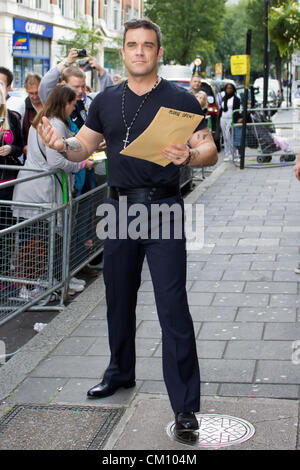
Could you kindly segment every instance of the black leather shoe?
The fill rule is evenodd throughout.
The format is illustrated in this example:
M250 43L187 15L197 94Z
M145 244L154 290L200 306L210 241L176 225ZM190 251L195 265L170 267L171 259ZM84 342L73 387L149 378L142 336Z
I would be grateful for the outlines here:
M103 379L101 382L93 387L87 392L87 396L90 398L102 398L110 396L114 394L118 389L123 387L126 389L134 387L136 385L135 381L125 383L118 385L111 385L107 384Z
M187 431L194 431L199 429L199 425L196 417L194 413L192 412L184 412L180 413L175 413L175 427L176 431L182 432Z

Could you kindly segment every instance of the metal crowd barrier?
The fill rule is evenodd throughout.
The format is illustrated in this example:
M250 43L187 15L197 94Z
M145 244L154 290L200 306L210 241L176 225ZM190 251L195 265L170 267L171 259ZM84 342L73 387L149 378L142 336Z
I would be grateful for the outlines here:
M300 117L300 112L299 108L254 108L247 110L246 136L245 139L245 167L260 167L292 165L295 160L300 147L300 135L299 131ZM233 160L235 164L239 166L239 161L242 145L242 123L232 123Z
M4 323L19 313L26 310L63 310L69 281L74 274L103 250L103 241L97 238L95 229L96 223L95 219L97 206L107 198L107 185L103 184L77 198L72 199L72 185L71 180L68 176L65 180L63 203L58 206L53 197L49 204L41 204L20 202L9 200L0 200L0 324ZM35 172L29 176L0 184L0 190L13 187L24 181L34 181L46 176L51 177L52 185L51 191L54 196L57 183L56 175L61 171L46 171L14 166L5 166L5 168ZM25 210L30 212L34 210L37 214L28 218L20 217L18 211L22 214Z

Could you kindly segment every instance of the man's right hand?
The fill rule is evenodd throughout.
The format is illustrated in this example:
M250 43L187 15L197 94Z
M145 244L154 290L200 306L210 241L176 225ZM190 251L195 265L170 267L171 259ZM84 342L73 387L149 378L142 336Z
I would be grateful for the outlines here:
M71 65L72 64L78 59L78 55L77 50L76 48L71 48L68 55L66 59L66 62Z
M61 153L64 151L65 147L64 141L58 131L54 128L50 122L46 117L42 117L42 121L43 122L38 125L37 130L41 138L43 143L48 147L52 149L56 150Z

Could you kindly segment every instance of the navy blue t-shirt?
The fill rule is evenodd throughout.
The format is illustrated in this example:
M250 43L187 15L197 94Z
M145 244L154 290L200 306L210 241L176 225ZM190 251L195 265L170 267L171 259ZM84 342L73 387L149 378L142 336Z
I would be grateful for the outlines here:
M164 167L148 161L120 154L124 146L124 140L126 136L126 130L122 115L122 94L125 83L120 84L108 87L102 92L97 95L90 106L87 120L84 125L96 132L103 134L107 143L108 171L108 185L123 188L133 188L172 185L179 185L180 171L172 162ZM130 143L138 137L147 128L154 118L161 106L187 112L204 115L197 99L190 93L183 88L162 79L158 85L151 93L142 107L130 131L129 137ZM125 101L125 114L127 125L130 124L145 95L138 96L127 87ZM203 119L195 131L207 127Z

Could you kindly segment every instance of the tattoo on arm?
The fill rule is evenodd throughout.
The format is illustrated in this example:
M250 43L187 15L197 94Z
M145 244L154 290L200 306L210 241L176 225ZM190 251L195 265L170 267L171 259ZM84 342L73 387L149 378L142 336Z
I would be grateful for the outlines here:
M71 138L66 139L69 149L70 150L76 152L78 152L82 150L82 146L79 140L75 137L71 137Z

